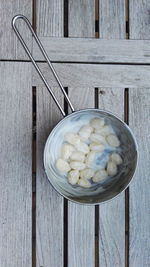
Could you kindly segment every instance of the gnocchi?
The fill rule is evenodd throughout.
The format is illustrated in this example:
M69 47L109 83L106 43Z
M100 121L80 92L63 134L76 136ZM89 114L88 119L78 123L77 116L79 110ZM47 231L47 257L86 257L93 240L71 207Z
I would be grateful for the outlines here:
M108 144L114 147L116 147L120 146L120 142L117 136L113 134L111 134L107 136L107 140Z
M79 185L82 187L88 188L91 187L91 183L87 180L83 179L79 179L78 184Z
M96 152L94 151L90 151L92 152L89 152L86 158L85 163L87 167L91 168L92 166L93 161L94 161L96 156Z
M62 159L67 160L68 160L72 153L75 149L72 145L68 144L63 144L61 150L61 155Z
M105 169L100 169L100 170L96 172L92 179L94 183L95 181L97 183L98 182L102 182L108 175Z
M90 124L93 128L98 129L102 127L103 127L105 122L104 123L104 118L93 118L90 122Z
M65 141L66 141L71 144L77 146L80 142L81 141L80 138L77 134L71 133L67 133L65 136Z
M104 144L101 144L94 142L89 145L89 146L92 151L104 151L105 148Z
M85 154L83 152L79 151L75 151L71 154L70 159L73 160L79 161L83 162L85 158Z
M117 171L117 166L115 162L113 161L109 161L107 165L107 172L109 176L112 176L116 175Z
M93 142L99 143L106 144L106 140L104 136L100 136L102 135L96 133L92 133L90 136L90 140Z
M88 138L89 138L91 133L93 132L93 128L89 125L84 125L86 126L81 127L79 133L80 138L84 141L88 140Z
M93 170L89 168L85 168L87 169L82 169L84 170L80 171L80 177L84 179L88 179L92 178L94 174L94 170Z
M72 185L77 185L84 188L90 188L95 183L103 182L107 177L116 175L118 170L116 166L122 164L123 160L121 156L117 153L117 149L120 145L120 141L113 129L111 125L105 124L105 119L96 117L91 119L88 123L84 125L76 132L69 132L65 134L63 142L59 152L60 158L57 159L55 164L58 171L63 173L67 176L68 182Z
M70 161L70 166L72 169L79 170L83 170L85 168L85 164L83 162L79 161Z
M70 167L68 163L69 162L67 162L64 160L60 158L60 159L57 160L56 165L57 169L61 172L69 172L70 171Z
M117 165L123 164L121 163L123 162L121 156L117 153L112 153L110 156L110 160L114 161Z
M68 182L73 185L77 184L77 183L79 179L79 171L77 170L73 170L69 172L68 175Z

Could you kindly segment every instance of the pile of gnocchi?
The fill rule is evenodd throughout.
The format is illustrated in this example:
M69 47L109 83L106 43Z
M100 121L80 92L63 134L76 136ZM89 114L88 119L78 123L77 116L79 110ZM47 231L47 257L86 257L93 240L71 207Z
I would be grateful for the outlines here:
M61 147L60 152L60 158L57 159L56 163L56 167L59 172L63 173L67 176L68 182L72 185L78 185L85 188L88 188L97 183L103 182L108 176L113 176L117 174L118 165L122 164L122 159L120 155L116 150L120 145L120 141L114 131L110 125L106 125L104 118L96 118L91 119L88 124L82 126L77 133L69 132L64 136L64 141ZM108 159L104 167L99 166L99 168L95 170L92 163L96 160L96 155L105 151L107 149L109 152L110 150Z

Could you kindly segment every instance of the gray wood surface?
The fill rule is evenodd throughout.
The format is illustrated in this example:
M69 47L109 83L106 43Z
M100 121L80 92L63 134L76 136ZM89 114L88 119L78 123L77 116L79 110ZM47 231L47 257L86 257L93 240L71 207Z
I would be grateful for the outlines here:
M95 242L94 238L95 234L95 207L84 206L68 202L68 267L84 267L82 266L91 267L95 267L95 257L94 248ZM80 36L85 37L95 37L95 28L94 15L95 5L94 1L76 0L78 1L69 1L69 37L73 36L76 37ZM82 87L74 85L70 87L68 83L68 87L70 97L74 105L75 109L80 109L88 107L94 107L94 88L89 86L84 89Z
M0 179L0 267L13 266L25 267L27 266L31 267L32 263L32 258L31 254L32 250L32 188L32 124L32 97L31 72L30 63L19 63L1 62L0 65L0 126L1 124L0 131Z
M139 157L137 170L134 177L133 181L130 186L130 245L129 262L130 266L135 267L140 267L149 266L150 262L150 241L149 243L150 235L150 218L149 220L150 212L149 214L150 208L149 192L150 176L149 166L150 150L149 152L150 144L149 136L150 128L149 118L150 116L150 108L149 104L150 94L150 90L146 89L137 89L130 89L129 94L129 100L130 98L129 107L130 112L129 117L129 125L133 131L135 135L138 145Z
M138 167L133 181L130 186L130 230L130 235L129 262L130 266L135 267L144 267L150 265L150 236L149 232L150 226L150 212L149 189L148 191L150 180L149 164L150 152L149 153L150 144L149 137L150 125L149 121L150 113L149 101L150 97L150 85L147 85L146 89L141 88L135 89L129 89L129 112L130 110L129 119L129 125L132 129L137 139L139 155ZM136 6L134 1L132 0L130 2L130 15L129 19L130 23L130 38L146 39L150 39L149 14L150 6L150 2L147 0L140 1L136 1Z
M43 153L45 142L52 129L62 117L59 111L51 97L46 88L42 86L37 87L37 164L36 199L36 245L37 267L63 266L63 211L64 201L62 197L58 194L55 191L50 184L44 172L43 165ZM63 14L62 1L44 1L42 0L37 2L37 31L40 35L49 36L63 36ZM57 88L53 88L61 104L63 105L63 98L59 91L58 86Z
M37 24L37 32L38 36L50 37L51 36L58 37L62 37L63 36L64 26L63 22L64 10L64 1L62 0L54 0L56 1L50 0L37 0L36 3L36 12L37 20L36 18Z
M75 0L69 0L69 24L68 31L69 29L69 37L95 37L95 1L87 0L79 0L73 1Z
M63 266L63 198L53 189L48 180L45 174L43 167L43 152L45 143L48 136L53 128L61 118L60 112L53 101L46 88L37 87L37 169L36 192L36 247L37 263L37 267L44 266ZM62 95L56 90L56 95L61 103L63 102Z
M65 64L58 63L54 63L54 66L62 82L63 86L78 87L111 87L127 88L131 87L135 88L142 87L140 88L149 87L150 81L150 76L149 74L150 70L150 66L119 65L103 64L79 64L63 63ZM56 83L52 77L52 75L48 67L45 63L40 63L41 68L45 76L52 86L56 86ZM33 75L33 85L41 85L43 84L38 75L35 72Z
M99 63L141 63L145 64L150 63L150 40L134 40L112 39L108 40L108 39L81 38L63 38L55 37L57 38L51 37L39 37L49 57L52 61L67 62L87 62L92 63L90 62ZM36 60L43 60L43 58L36 44L34 44L33 51L34 57L35 55Z
M123 193L115 199L107 203L100 205L99 210L99 216L100 220L99 229L99 252L100 266L114 266L123 267L125 262L125 212L124 193ZM124 90L120 88L100 88L99 91L99 108L112 112L123 120L124 114Z
M94 267L95 256L94 254L95 232L95 210L93 206L86 206L75 204L71 202L68 202L68 267L74 267L78 266L80 267L84 266L89 267ZM94 107L94 88L80 88L69 88L69 95L72 102L76 110L85 108Z
M111 201L100 206L99 211L99 260L100 266L107 267L107 266L124 267L125 263L125 196L123 192L122 194L115 199ZM99 9L100 17L99 25L100 31L100 37L109 39L113 38L116 39L120 39L125 38L125 2L112 0L108 0L104 1L100 1ZM114 88L105 89L101 88L102 94L99 94L99 108L103 108L112 112L118 116L123 120L124 114L124 88ZM110 73L110 77L112 78L112 73Z
M28 17L32 24L32 1L28 0L11 0L9 1L0 1L0 28L1 26L0 35L0 48L1 46L0 53L0 60L3 59L7 59L11 60L16 59L20 59L25 60L23 59L28 59L15 34L11 26L11 21L13 17L17 14L22 14ZM20 32L22 33L24 38L27 42L30 48L32 43L32 38L26 26L21 22L19 22L20 26L19 27Z
M100 38L117 39L125 39L125 1L119 0L107 0L103 1L99 1L99 28Z

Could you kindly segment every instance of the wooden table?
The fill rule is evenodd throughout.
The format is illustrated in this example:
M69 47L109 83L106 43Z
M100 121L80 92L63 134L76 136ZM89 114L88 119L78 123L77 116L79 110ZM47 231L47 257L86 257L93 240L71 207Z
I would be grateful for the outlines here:
M117 267L150 267L150 201L149 196L150 174L149 162L150 134L150 109L149 105L150 95L150 0L103 0L99 1L89 0L16 0L6 1L0 0L0 135L0 244L0 267ZM51 130L62 117L60 113L35 71L11 28L11 20L14 15L20 13L26 15L31 22L53 62L56 69L76 109L91 107L97 107L111 111L127 122L136 136L139 150L139 164L134 178L129 188L113 201L96 207L78 205L66 200L53 190L45 175L43 168L43 150L45 141ZM48 68L26 28L24 24L20 22L20 30L23 34L60 102L67 109L64 99L57 86Z

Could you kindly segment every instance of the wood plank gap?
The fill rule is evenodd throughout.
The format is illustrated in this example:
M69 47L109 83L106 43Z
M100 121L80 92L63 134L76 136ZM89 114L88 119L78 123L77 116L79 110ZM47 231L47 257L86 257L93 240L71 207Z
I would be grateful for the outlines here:
M96 205L95 208L95 267L99 267L99 205ZM99 108L99 89L97 88L95 88L95 108Z
M32 0L32 26L35 32L36 32L36 0Z
M32 87L32 267L36 267L36 87Z
M68 200L66 199L64 199L64 267L67 267L68 265ZM65 98L64 99L64 110L66 114L67 116L68 114L68 104ZM68 94L68 88L66 87L64 88L67 94Z
M129 189L128 187L125 191L125 267L129 267ZM129 89L127 88L125 88L124 95L124 120L128 125L129 123Z
M68 0L64 0L64 37L68 37Z
M126 24L126 39L129 39L129 0L125 0L126 4L125 12Z
M99 38L99 0L95 0L95 38Z

